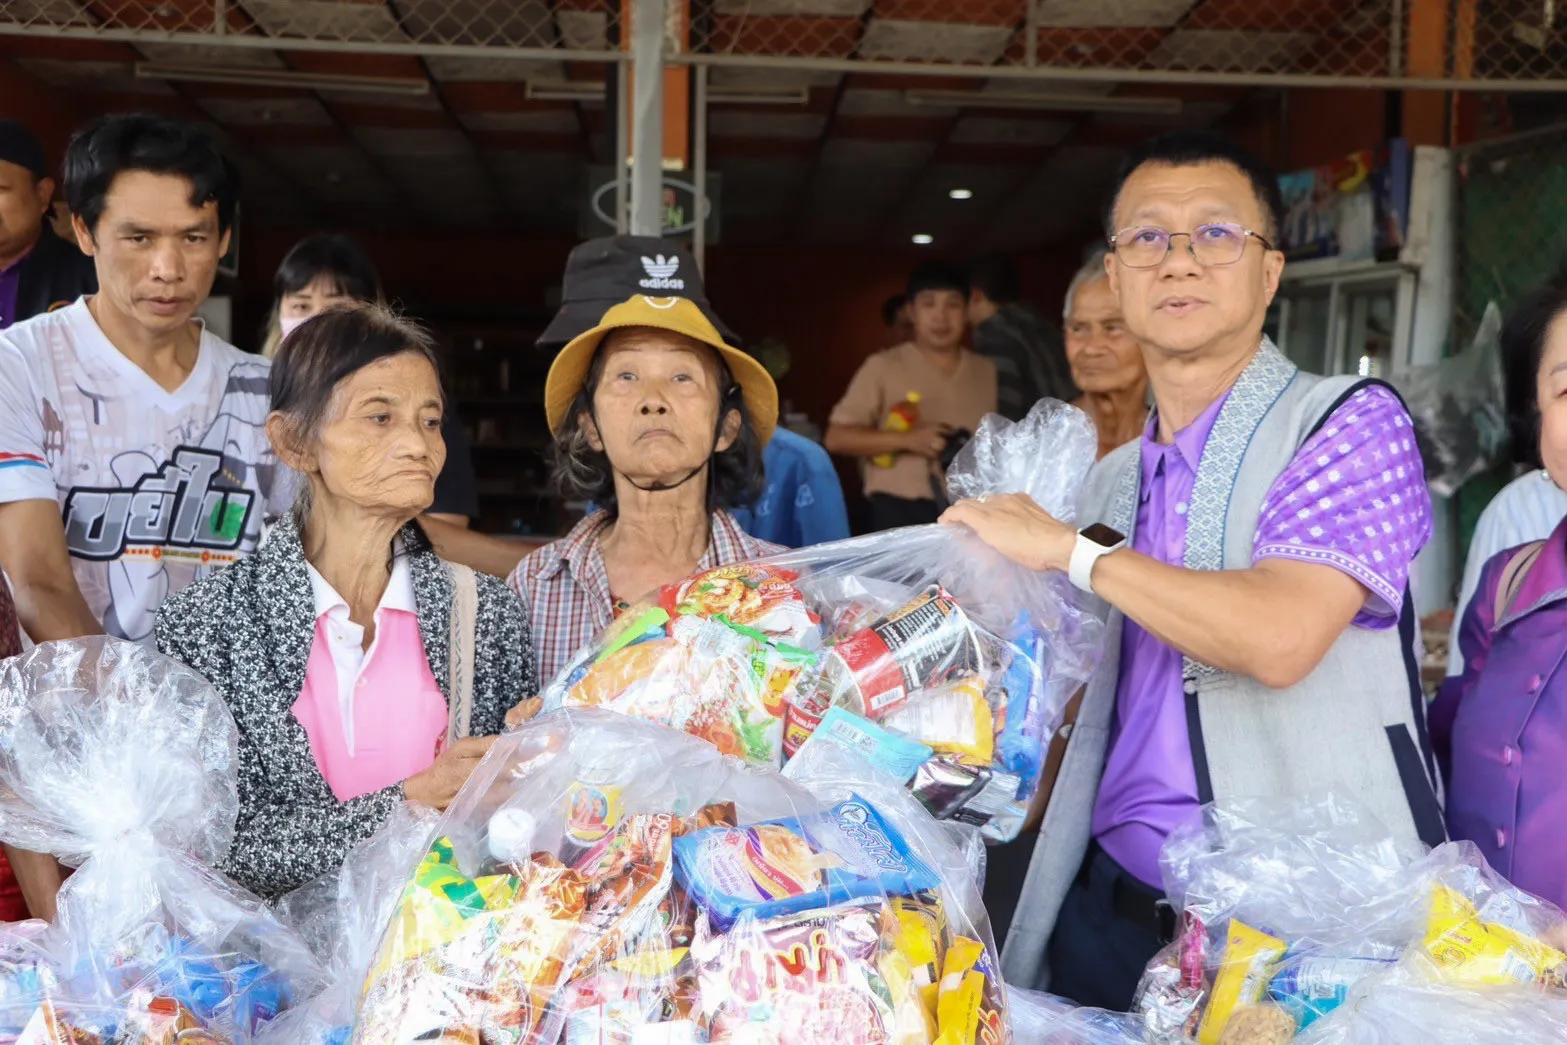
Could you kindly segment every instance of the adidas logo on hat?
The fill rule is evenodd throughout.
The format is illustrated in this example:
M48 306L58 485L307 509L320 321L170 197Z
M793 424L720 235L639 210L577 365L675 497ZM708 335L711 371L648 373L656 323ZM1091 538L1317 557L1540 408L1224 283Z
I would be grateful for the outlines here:
M686 281L675 276L679 266L679 256L670 256L667 260L663 254L657 254L652 257L642 256L640 261L648 277L639 281L639 286L645 289L664 290L684 290Z

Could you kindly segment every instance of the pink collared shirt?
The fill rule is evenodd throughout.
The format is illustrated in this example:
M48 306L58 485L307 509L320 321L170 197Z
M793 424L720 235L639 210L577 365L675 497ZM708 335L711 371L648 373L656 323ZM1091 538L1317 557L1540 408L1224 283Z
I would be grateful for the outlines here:
M306 732L317 766L338 800L344 802L398 783L430 767L444 742L448 719L447 704L429 668L420 629L409 567L402 554L396 554L388 584L375 613L375 635L368 651L363 648L364 629L349 618L348 604L312 565L307 564L315 601L316 625L304 686L291 710Z

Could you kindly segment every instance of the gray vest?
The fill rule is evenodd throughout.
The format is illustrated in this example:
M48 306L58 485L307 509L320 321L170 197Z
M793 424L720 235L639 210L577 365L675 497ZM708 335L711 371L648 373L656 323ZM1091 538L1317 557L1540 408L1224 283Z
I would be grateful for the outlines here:
M1414 610L1407 596L1398 629L1348 628L1309 677L1290 689L1276 690L1186 658L1184 670L1188 725L1201 803L1244 796L1307 796L1333 789L1362 801L1396 836L1438 844L1445 836L1425 722L1425 706L1413 653ZM1339 404L1366 381L1350 377L1326 379L1300 373L1268 340L1233 387L1204 449L1189 506L1186 568L1212 570L1249 568L1262 502L1301 446ZM1048 988L1046 949L1062 901L1084 860L1090 840L1090 823L1114 722L1123 616L1100 602L1107 615L1105 657L1086 691L1046 813L1003 954L1004 979L1020 987ZM1078 519L1105 522L1132 537L1140 485L1141 445L1136 441L1110 454L1089 473Z

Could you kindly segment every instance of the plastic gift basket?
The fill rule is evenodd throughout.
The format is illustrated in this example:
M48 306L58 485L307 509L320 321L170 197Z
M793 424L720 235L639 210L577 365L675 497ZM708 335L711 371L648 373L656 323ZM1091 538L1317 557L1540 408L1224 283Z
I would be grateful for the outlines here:
M935 816L979 826L989 840L1006 841L1019 832L1039 783L1046 743L1072 693L1089 677L1097 659L1103 629L1064 577L1028 570L997 554L964 528L935 525L902 529L711 570L672 585L626 610L597 642L581 652L544 692L545 708L596 707L669 725L759 766L777 767L813 742L854 748L907 784ZM1021 492L1068 522L1098 446L1091 421L1081 411L1046 399L1018 424L990 415L950 468L947 487L954 498Z
M278 915L300 934L320 960L325 970L321 990L265 1026L257 1045L347 1045L368 970L376 956L384 930L397 907L404 885L429 844L439 816L433 809L407 802L374 835L355 846L337 872L324 876L282 897L277 903Z
M1567 995L1561 992L1567 924L1557 909L1505 883L1468 843L1448 843L1428 852L1418 843L1399 844L1369 813L1342 797L1327 796L1317 801L1241 801L1205 809L1204 821L1173 832L1162 854L1167 895L1181 913L1178 936L1148 967L1134 1007L1149 1043L1196 1041L1206 1045L1261 1045L1272 1042L1564 1041ZM1426 1034L1460 1011L1471 1013L1451 1024L1454 1036ZM1456 1031L1485 1025L1485 1033ZM1487 1024L1486 1013L1506 1013Z
M776 770L749 765L686 733L600 709L571 708L545 715L502 737L448 811L402 893L366 982L353 1042L578 1043L605 1045L724 1042L739 1045L1003 1045L1014 1040L1006 1020L1006 997L967 851L951 829L932 818L899 783L842 751L815 757L806 779L786 780Z
M59 893L56 923L0 951L0 992L14 1021L27 1016L19 1040L79 1045L250 1042L260 1028L316 983L320 968L306 946L256 898L208 868L227 853L236 817L235 726L223 702L206 682L183 666L143 647L103 637L43 644L0 665L0 838L21 849L49 853L76 869Z

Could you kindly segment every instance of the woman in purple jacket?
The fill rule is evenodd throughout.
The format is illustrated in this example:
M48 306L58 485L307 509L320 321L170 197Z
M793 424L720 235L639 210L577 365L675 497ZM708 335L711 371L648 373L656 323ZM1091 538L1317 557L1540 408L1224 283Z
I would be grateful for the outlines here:
M1431 733L1448 778L1447 816L1451 837L1474 841L1492 865L1519 887L1567 907L1567 660L1567 523L1564 519L1546 540L1510 549L1489 559L1460 626L1459 643L1466 662L1463 675L1448 678L1429 714ZM1567 486L1567 267L1518 305L1503 328L1503 358L1530 358L1536 368L1541 454L1549 477L1559 486Z

